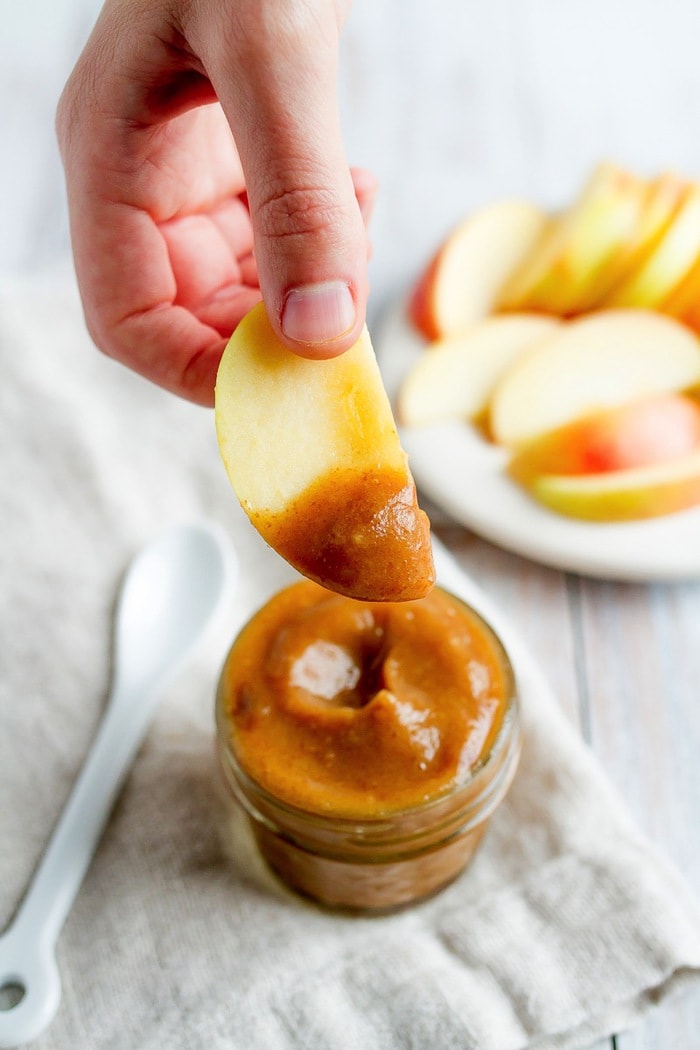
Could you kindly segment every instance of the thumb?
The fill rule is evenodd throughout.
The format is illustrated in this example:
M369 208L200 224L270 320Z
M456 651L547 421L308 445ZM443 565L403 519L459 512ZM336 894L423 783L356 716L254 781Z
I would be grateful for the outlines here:
M213 44L213 58L207 70L234 134L246 181L261 291L273 326L284 343L303 357L329 357L341 353L358 339L365 317L367 294L367 237L352 178L343 150L337 100L337 82L339 20L335 3L329 0L241 0L235 5L225 5L227 24Z

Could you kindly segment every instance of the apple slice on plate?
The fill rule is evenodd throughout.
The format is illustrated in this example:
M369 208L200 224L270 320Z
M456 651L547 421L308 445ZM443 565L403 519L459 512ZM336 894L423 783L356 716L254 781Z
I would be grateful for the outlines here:
M329 589L363 600L399 601L423 597L433 585L434 576L428 519L417 506L415 489L367 331L349 351L333 359L317 361L299 358L278 342L262 304L254 308L237 327L222 357L215 390L215 421L220 450L231 483L245 512L266 541L299 571Z
M659 308L688 274L700 254L700 188L691 185L681 205L660 241L639 267L635 268L623 282L614 288L606 301L606 305L613 306L642 307L650 309Z
M537 207L524 201L505 200L481 208L456 227L446 239L419 281L409 302L409 315L416 328L429 340L441 339L459 333L490 313L502 286L511 273L531 251L550 221Z
M537 476L562 474L571 475L594 474L631 469L678 458L700 447L700 402L691 397L676 393L661 393L578 418L525 444L515 453L508 466L509 475L527 487Z
M398 397L398 419L404 426L415 426L453 419L460 420L477 419L485 412L497 381L520 354L536 345L556 330L560 323L556 319L532 314L513 314L487 318L461 334L435 343L420 356L402 383Z
M606 264L602 265L588 287L581 292L575 303L575 313L581 313L589 311L600 306L617 285L627 278L632 271L641 265L658 244L676 215L688 190L688 182L672 171L662 173L648 183L637 224L631 236L617 251L612 253Z
M584 415L656 393L689 390L700 383L700 343L689 329L671 318L643 310L613 310L598 312L565 325L536 348L520 356L497 385L490 404L489 417L491 433L498 443L513 448Z
M602 271L610 262L633 238L642 211L646 190L646 184L630 173L610 164L602 164L595 171L583 191L570 208L552 223L548 231L505 284L498 299L498 307L511 310L538 310L565 315L575 313Z
M698 331L698 320L700 316L700 252L697 258L684 277L662 303L660 307L661 311L682 321Z
M589 475L542 475L533 480L529 491L539 502L563 515L599 522L613 522L630 521L666 515L690 508L700 503L700 448L687 455L648 466Z

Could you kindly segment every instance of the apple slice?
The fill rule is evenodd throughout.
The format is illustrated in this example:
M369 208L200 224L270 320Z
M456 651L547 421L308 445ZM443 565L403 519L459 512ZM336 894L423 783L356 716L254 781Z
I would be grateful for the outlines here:
M662 238L679 209L682 202L688 191L688 182L673 172L664 172L648 184L637 224L631 236L608 260L593 277L589 287L583 290L574 303L575 313L583 313L600 306L611 293L634 269L639 267Z
M567 324L536 348L520 356L497 385L490 406L490 426L492 435L498 443L515 448L578 417L656 393L687 390L700 383L700 343L688 328L674 320L649 311L635 310L600 311Z
M451 232L420 279L409 304L409 315L414 325L429 340L441 339L461 332L490 312L504 282L531 250L547 226L548 218L532 204L516 200L506 200L483 207L467 218Z
M534 478L528 490L534 498L551 509L563 515L598 522L617 522L661 516L687 509L700 503L700 449L689 454L649 466L597 474L573 476L565 475L544 475Z
M688 299L680 319L684 324L695 331L695 333L700 334L700 265L695 275L696 279L692 293Z
M700 252L697 258L685 276L676 286L671 293L662 303L660 307L661 311L677 318L697 330L700 317Z
M505 285L498 299L498 308L521 310L537 310L565 315L576 312L600 273L632 239L641 214L647 186L633 175L610 164L602 164L595 171L581 194L571 207L551 225L550 229Z
M349 351L333 359L317 361L299 358L278 342L262 304L254 308L237 327L222 357L215 390L215 421L220 450L230 481L246 514L267 542L299 571L329 589L363 600L400 601L423 597L435 580L427 516L417 506L415 487L399 439L367 331Z
M572 421L531 441L516 452L508 467L508 473L517 481L527 486L536 476L557 474L576 475L625 470L677 458L700 447L700 402L681 394L663 393L597 412Z
M497 381L520 353L531 348L555 331L561 322L538 315L513 314L488 318L462 334L433 344L420 356L402 384L398 398L398 414L400 422L409 427L452 419L463 420L478 418L485 411Z
M659 308L690 271L700 254L700 187L691 186L678 211L656 247L648 256L620 285L616 286L606 300L606 305L613 306L641 307L650 309Z

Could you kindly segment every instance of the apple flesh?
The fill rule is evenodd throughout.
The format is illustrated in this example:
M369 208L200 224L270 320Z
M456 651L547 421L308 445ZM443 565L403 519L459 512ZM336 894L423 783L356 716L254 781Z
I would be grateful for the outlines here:
M646 190L645 183L630 173L610 164L602 164L596 170L581 194L571 207L552 223L548 231L505 284L498 299L498 307L507 310L537 310L566 316L580 312L592 287L615 258L633 239L642 213Z
M688 191L679 209L657 245L640 266L615 288L607 299L607 304L611 306L642 307L650 309L660 308L689 273L700 254L700 188L692 186Z
M660 241L676 215L689 188L688 183L673 172L665 172L650 181L646 189L637 224L630 238L617 251L612 253L607 263L600 267L587 288L581 290L575 304L575 313L582 313L603 306L615 287L641 266Z
M565 325L534 349L520 356L497 385L491 400L489 414L491 434L498 443L514 449L579 417L602 409L624 404L652 394L688 390L700 384L700 343L688 328L674 320L649 311L633 310L599 311Z
M423 597L433 585L434 573L427 517L418 508L415 489L367 331L349 351L331 360L305 360L292 353L277 340L262 303L245 317L233 334L221 360L215 390L215 423L221 455L234 491L252 523L271 546L303 574L330 589L363 600L400 601Z
M543 435L521 448L509 463L508 472L517 481L527 486L540 475L571 475L594 474L631 469L678 458L700 447L700 402L680 394L660 394L580 418Z
M663 312L677 318L696 333L700 333L700 254L687 274L662 305Z
M419 358L404 380L398 395L398 419L404 426L415 426L450 420L466 420L479 418L485 412L496 384L517 357L551 334L560 325L557 320L536 315L514 314L488 318L460 335L434 343Z
M597 522L619 522L651 518L681 511L700 504L700 449L686 455L649 466L589 475L541 475L534 479L529 489L532 496L541 503L562 515Z
M546 228L548 220L540 210L527 202L506 200L485 207L475 212L455 228L442 245L419 281L409 302L409 317L416 328L429 340L437 340L460 333L492 311L498 294L505 280L529 253Z

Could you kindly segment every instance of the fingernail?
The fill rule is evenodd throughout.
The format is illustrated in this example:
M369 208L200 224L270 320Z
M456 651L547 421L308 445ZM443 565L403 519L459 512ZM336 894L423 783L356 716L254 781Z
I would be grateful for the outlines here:
M340 337L353 327L356 317L355 304L349 287L340 280L298 287L289 292L284 305L281 320L282 329L287 337L297 342L309 344L318 344L332 341Z

